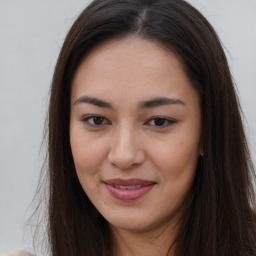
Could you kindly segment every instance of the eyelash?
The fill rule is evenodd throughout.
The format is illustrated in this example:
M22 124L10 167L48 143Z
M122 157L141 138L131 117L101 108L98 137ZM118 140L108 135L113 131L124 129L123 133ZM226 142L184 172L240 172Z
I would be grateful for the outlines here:
M81 120L83 121L83 122L87 124L87 125L95 128L99 128L103 126L111 124L111 122L106 118L100 115L89 115L91 116L87 116ZM150 125L151 126L159 128L163 128L168 127L173 124L177 122L176 121L172 119L160 116L154 116L145 123ZM161 125L151 125L150 124L151 121L157 122L155 121L160 121ZM98 119L98 121L102 121L103 122L99 124L95 124L96 119ZM89 122L91 121L95 122L93 123Z
M82 119L82 121L92 127L96 127L94 128L100 127L107 124L111 124L112 123L105 118L105 117L98 115L89 115L91 116L86 116L86 117ZM104 123L102 124L97 124L93 123L95 124L90 123L90 121L96 122L95 121L96 118L98 118L104 121Z
M148 124L153 121L155 122L158 121L163 122L161 121L165 122L163 124L165 125L152 125L152 126L160 128L163 128L168 127L173 124L177 122L176 121L172 119L160 116L157 116L153 117L148 121L145 123Z

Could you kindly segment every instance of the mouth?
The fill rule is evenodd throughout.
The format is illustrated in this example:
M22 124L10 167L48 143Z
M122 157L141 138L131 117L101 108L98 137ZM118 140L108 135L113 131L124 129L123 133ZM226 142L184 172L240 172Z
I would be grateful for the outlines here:
M127 180L119 179L112 179L110 180L106 180L104 183L109 191L110 195L116 199L123 201L132 201L138 199L146 194L153 188L156 183L156 182L138 179L131 179Z
M140 185L128 186L114 185L112 186L119 189L129 189L127 190L134 189L138 189L144 186Z

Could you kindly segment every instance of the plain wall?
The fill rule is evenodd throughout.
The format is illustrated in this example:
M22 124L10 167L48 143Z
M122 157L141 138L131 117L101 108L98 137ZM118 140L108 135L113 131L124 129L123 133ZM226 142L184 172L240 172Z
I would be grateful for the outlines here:
M81 0L46 0L42 1L36 0L0 0L0 255L7 252L20 249L31 249L30 233L24 232L24 223L31 213L30 203L34 196L42 163L43 155L40 151L43 135L43 130L48 100L48 93L52 75L56 60L65 36L72 23L89 1ZM256 91L256 15L256 0L190 0L190 2L201 11L216 29L226 49L232 73L237 85L245 117L245 123L254 162L256 158L255 138L256 134L256 117L255 113L256 105L255 99Z

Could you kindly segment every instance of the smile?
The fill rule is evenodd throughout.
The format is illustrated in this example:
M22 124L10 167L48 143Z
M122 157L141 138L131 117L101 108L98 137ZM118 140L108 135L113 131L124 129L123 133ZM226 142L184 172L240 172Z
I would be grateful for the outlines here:
M110 195L116 199L123 201L133 201L140 198L141 197L146 194L153 188L156 183L155 182L137 179L121 180L123 179L112 179L104 182Z
M127 186L115 185L114 186L115 188L122 189L126 189L124 190L129 189L137 189L142 187L142 185Z

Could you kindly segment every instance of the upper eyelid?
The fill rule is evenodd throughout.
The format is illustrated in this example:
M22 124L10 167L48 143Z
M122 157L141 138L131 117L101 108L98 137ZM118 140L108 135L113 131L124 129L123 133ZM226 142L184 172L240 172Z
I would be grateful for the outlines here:
M107 123L111 123L108 118L105 117L101 115L91 114L92 115L87 115L82 117L81 120L83 122L87 121L91 118L98 117L103 118ZM94 125L88 124L92 126ZM103 125L106 124L105 122Z
M147 123L157 118L164 119L169 122L172 123L174 123L178 121L174 119L169 117L158 115L155 116L153 116L148 119L145 123ZM96 117L100 117L109 122L110 123L111 123L110 120L102 115L96 114L90 114L83 116L81 119L82 121L86 121L91 118Z
M93 117L102 117L106 119L107 118L101 115L95 114L89 114L82 116L81 120L82 119L87 119Z
M151 126L155 128L155 127L161 129L167 128L172 125L178 122L176 121L178 120L174 120L174 119L161 116L156 116L151 118L144 124L147 125ZM155 125L150 125L149 123L155 119L158 119L156 118L163 119L168 123L166 124L161 126Z
M176 122L178 121L173 118L168 117L159 115L160 116L154 116L149 119L148 119L147 123L148 122L152 120L157 118L164 119L171 122Z
M81 118L82 120L91 118L96 117L100 117L106 119L107 120L109 119L103 116L104 115L94 114L88 114L86 115L85 115Z

